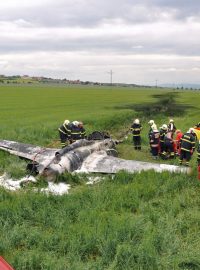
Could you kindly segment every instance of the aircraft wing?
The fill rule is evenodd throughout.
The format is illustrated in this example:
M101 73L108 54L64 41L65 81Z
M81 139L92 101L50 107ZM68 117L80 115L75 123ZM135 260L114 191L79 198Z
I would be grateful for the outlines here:
M111 156L105 155L107 154L102 152L100 153L94 153L89 156L83 163L81 167L80 171L86 172L111 173L116 173L122 170L124 170L131 173L144 171L149 170L153 170L157 172L161 172L166 171L174 172L189 173L191 169L187 168L173 165L146 162L131 160L126 160L119 158Z
M0 140L0 149L8 152L17 156L40 163L45 159L51 159L55 156L55 152L59 150L59 149L48 148L37 146L33 146L35 145L21 143L13 141L4 140Z

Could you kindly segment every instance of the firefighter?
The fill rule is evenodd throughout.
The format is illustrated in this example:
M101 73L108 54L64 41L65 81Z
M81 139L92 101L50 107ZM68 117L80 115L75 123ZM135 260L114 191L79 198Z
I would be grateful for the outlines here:
M172 132L168 130L167 131L164 137L164 151L162 153L162 158L164 159L173 158L175 157L174 146L174 142L172 136Z
M172 119L169 120L168 129L171 133L172 131L172 136L173 138L173 134L174 134L176 130L176 125L175 127L174 120Z
M197 151L197 158L198 166L200 166L200 141L199 139L199 143Z
M197 151L197 155L198 169L198 178L200 181L200 141L199 139L199 143Z
M200 140L200 122L198 123L194 126L195 131L196 139Z
M150 142L151 151L152 155L153 158L156 159L158 158L159 150L159 139L160 135L158 130L157 129L153 129L153 131L151 135Z
M79 122L78 129L79 127L81 139L84 139L86 136L86 132L83 125L83 122Z
M70 131L71 129L70 138L70 143L72 143L76 141L76 137L78 137L77 133L78 135L78 128L79 122L78 121L74 121L70 123Z
M141 131L142 127L140 123L139 119L135 119L130 129L133 135L133 141L135 150L141 150Z
M160 151L161 155L165 150L164 143L164 138L167 132L168 127L167 126L166 124L163 124L160 130Z
M61 142L61 146L63 149L66 145L67 147L68 141L69 140L71 135L70 122L69 120L65 120L62 125L58 128L60 140Z
M189 166L189 162L191 158L193 153L195 150L195 143L194 128L190 128L181 138L180 143L180 150L181 148L180 155L179 164L182 165L183 161L184 159L185 161L185 165L188 166Z
M82 122L74 121L73 123L72 121L71 129L71 133L70 142L72 143L78 140L85 138L85 130L83 126L83 123Z
M183 132L182 134L181 130L176 130L175 134L176 132L175 145L175 151L177 155L180 155L180 142L182 135L183 137Z
M151 120L147 123L150 125L149 134L148 135L150 140L151 138L152 133L153 135L153 130L157 130L157 126L154 121L155 120Z

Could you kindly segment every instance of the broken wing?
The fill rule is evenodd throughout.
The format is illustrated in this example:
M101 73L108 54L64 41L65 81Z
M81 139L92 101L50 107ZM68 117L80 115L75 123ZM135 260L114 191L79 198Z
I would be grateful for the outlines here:
M105 152L100 152L98 153L94 153L87 158L83 163L81 167L81 171L86 172L112 173L116 173L122 170L124 170L131 173L144 171L149 170L153 170L157 172L161 172L166 171L175 172L188 173L190 172L189 168L182 167L173 165L145 162L132 160L126 160L119 158L111 156L107 156Z
M4 140L0 140L0 149L1 149L17 156L40 163L47 159L51 159L55 156L55 152L59 150L58 149L46 148L38 146L33 146L35 145L21 143L13 141Z

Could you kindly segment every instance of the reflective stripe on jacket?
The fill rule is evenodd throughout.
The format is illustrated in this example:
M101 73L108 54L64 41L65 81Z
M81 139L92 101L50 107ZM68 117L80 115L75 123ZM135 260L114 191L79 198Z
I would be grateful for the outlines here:
M135 124L135 123L131 126L130 130L132 131L133 136L140 136L141 131L142 127L140 124Z
M200 161L200 144L199 144L197 152L197 160Z
M68 136L69 137L70 137L71 129L70 128L70 124L68 125L62 124L64 125L61 125L58 129L60 132Z
M159 147L159 140L160 136L159 132L153 132L151 137L150 142L151 147Z
M181 137L180 142L181 151L182 150L189 152L192 150L194 151L195 149L195 137L190 133L186 133Z
M74 140L79 140L84 138L86 133L84 128L80 128L75 126L73 126L71 130L71 139Z

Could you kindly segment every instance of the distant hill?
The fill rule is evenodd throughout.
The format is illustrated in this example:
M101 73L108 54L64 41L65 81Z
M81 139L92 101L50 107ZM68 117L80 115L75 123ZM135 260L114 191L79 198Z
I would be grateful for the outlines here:
M144 86L135 84L117 83L107 83L88 81L82 81L78 79L76 80L67 79L65 78L61 79L57 78L58 79L48 77L40 76L36 76L22 75L24 76L18 75L14 75L10 76L0 75L0 84L30 84L41 83L46 84L44 83L67 84L86 85L93 85L106 86L125 87L151 87L149 86Z
M82 81L78 79L74 80L69 79L65 78L61 79L59 78L55 78L40 76L18 75L14 75L8 76L0 74L0 85L3 84L39 84L37 83L44 84L53 84L82 85L94 85L103 86L124 87L129 87L154 88L158 86L147 85L145 84L141 85L132 83L111 83L87 81ZM175 84L171 83L167 83L163 84L159 84L158 88L165 88L165 87L169 88L198 89L200 90L200 83L198 84L186 83L179 83Z
M186 83L179 83L175 84L169 83L165 83L167 84L163 84L159 85L162 87L177 88L182 88L187 89L185 88L192 89L200 89L200 84Z

